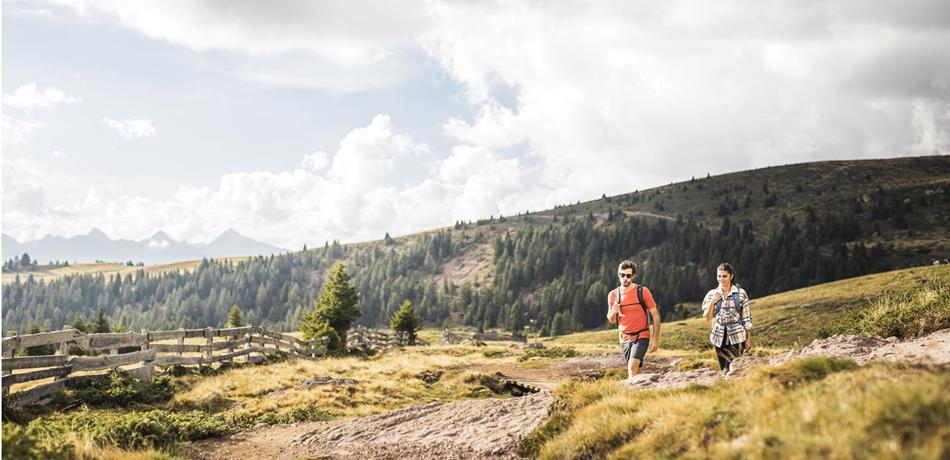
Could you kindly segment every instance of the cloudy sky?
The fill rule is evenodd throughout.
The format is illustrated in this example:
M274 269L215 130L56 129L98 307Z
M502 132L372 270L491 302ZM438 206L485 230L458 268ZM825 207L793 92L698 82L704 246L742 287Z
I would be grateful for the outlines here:
M204 243L228 228L291 249L335 239L349 243L449 225L456 221L542 209L716 173L798 162L950 153L950 6L944 1L647 1L538 2L348 1L344 2L180 0L146 1L4 1L2 7L2 228L22 242L49 234L71 236L99 228L113 238L143 239L162 229L174 238Z

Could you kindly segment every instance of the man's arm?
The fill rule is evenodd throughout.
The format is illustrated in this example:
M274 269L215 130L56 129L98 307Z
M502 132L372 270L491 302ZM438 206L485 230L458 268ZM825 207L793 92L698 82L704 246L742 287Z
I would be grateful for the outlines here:
M653 321L653 330L651 334L650 347L650 352L655 352L658 348L660 337L660 329L661 321L659 312L658 307L648 310L651 314Z
M616 324L618 313L619 315L619 310L612 300L613 300L613 296L615 291L612 291L608 296L608 306L607 319L610 324Z

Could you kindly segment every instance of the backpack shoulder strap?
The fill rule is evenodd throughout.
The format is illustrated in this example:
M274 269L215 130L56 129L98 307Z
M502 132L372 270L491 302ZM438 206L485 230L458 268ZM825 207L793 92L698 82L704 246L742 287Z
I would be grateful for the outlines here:
M743 307L741 301L741 297L740 292L742 288L739 284L734 284L737 289L734 295L734 300L739 319L741 322L742 318L742 311Z
M644 312L645 317L649 326L651 322L651 317L648 311L644 301L643 294L643 289L644 289L642 285L638 285L637 292L638 300L640 305Z

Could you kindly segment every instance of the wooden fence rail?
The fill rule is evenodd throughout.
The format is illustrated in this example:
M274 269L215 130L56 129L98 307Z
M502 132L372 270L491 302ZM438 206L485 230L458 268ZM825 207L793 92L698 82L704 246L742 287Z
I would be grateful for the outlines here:
M215 329L183 329L172 331L152 331L86 334L67 326L63 330L27 335L12 335L2 339L2 359L0 365L3 396L9 395L12 385L38 381L53 378L52 382L44 383L25 390L13 392L15 403L21 405L35 403L65 388L75 386L96 376L74 374L133 366L124 370L139 378L150 379L156 366L162 367L195 365L199 366L222 362L234 362L235 358L244 357L247 362L259 362L267 355L283 352L296 356L314 359L326 354L326 340L304 341L290 335L271 331L259 326ZM55 355L15 356L18 349L54 345ZM89 355L69 355L71 344ZM204 343L185 343L186 339L204 338ZM175 343L156 343L171 340Z
M358 325L348 331L347 336L347 348L367 348L374 351L384 350L396 347L408 345L408 337L404 334L397 332L393 333L389 333L374 329L369 329L360 325ZM417 338L414 345L420 345L425 346L429 343Z

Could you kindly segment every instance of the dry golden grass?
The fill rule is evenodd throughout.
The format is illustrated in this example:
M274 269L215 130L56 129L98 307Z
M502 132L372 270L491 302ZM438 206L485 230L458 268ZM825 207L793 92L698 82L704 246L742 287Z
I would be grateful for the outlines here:
M423 349L410 348L387 353L368 359L352 357L317 360L296 360L267 365L233 369L211 377L189 376L182 381L188 389L177 394L170 403L173 408L198 408L211 411L230 410L235 416L246 415L255 416L268 412L280 412L295 407L315 405L337 416L362 416L422 402L455 400L473 397L489 396L479 384L465 381L474 375L465 368L485 363L514 363L514 357L485 358L483 348L456 346L434 346ZM302 385L302 379L328 376L335 379L355 379L358 383L349 385ZM442 379L430 386L417 377L422 371L444 371Z
M168 452L154 449L132 450L125 450L114 447L106 447L98 446L93 439L79 437L71 433L63 440L63 444L71 445L74 457L77 460L168 460L180 457L176 450L172 450Z
M950 373L881 364L858 369L846 361L815 358L775 368L766 368L748 378L713 385L675 390L631 391L609 381L569 384L558 390L558 408L552 418L528 439L539 449L540 458L556 459L583 458L923 458L945 458L950 451L950 395L932 389L950 386Z

